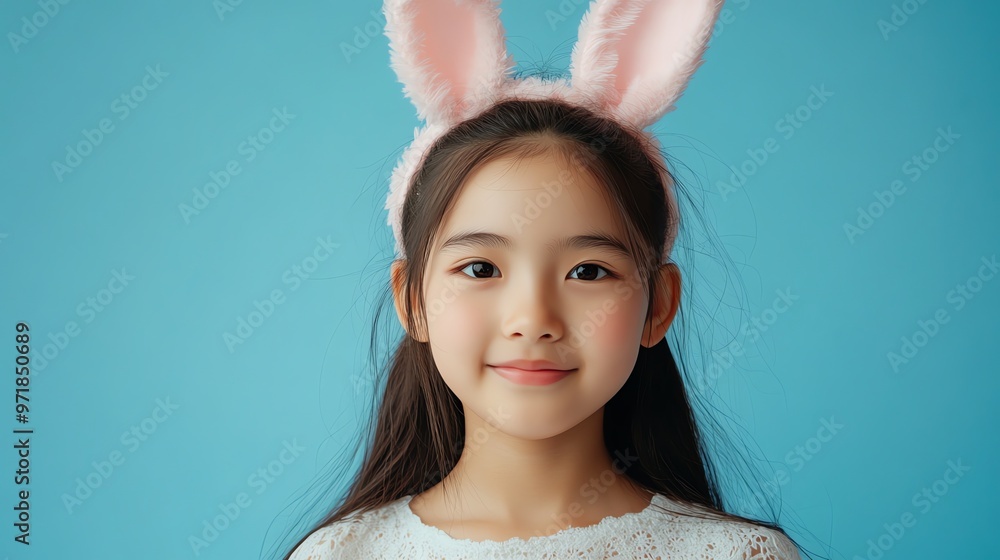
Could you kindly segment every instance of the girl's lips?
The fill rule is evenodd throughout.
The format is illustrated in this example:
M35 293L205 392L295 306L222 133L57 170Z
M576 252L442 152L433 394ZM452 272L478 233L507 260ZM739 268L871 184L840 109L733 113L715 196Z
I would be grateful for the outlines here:
M526 370L513 367L495 366L489 366L499 375L515 383L525 385L546 385L554 383L562 379L577 370Z

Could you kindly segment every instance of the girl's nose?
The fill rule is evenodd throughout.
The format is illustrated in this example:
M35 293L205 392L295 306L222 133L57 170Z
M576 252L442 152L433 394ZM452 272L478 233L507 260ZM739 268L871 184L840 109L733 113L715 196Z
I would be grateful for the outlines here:
M551 342L561 340L565 331L565 325L556 300L537 286L527 287L522 286L512 286L513 294L501 304L506 308L502 310L504 336L515 338L520 337L531 341L542 340Z

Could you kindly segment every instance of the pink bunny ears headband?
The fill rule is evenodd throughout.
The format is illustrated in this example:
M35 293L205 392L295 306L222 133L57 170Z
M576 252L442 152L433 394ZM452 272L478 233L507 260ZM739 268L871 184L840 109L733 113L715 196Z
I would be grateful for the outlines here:
M570 80L510 79L514 64L506 49L498 0L384 0L385 33L391 49L391 65L426 126L414 130L414 141L407 147L393 171L385 208L389 211L388 224L393 228L397 258L405 258L401 232L402 206L413 177L431 146L454 125L473 117L498 102L509 99L556 99L580 106L641 132L653 162L662 157L655 136L645 129L671 110L702 60L723 0L594 0L582 19L571 57ZM665 173L663 179L670 217L663 261L668 259L678 229L677 200Z

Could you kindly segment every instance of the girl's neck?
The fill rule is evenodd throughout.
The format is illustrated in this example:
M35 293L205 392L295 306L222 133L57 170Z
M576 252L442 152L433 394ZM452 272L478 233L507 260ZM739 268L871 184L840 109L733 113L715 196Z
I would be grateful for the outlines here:
M490 534L495 537L497 530L517 536L528 531L531 536L555 533L570 526L579 527L595 524L605 517L640 512L649 505L652 494L640 488L624 474L624 469L636 460L631 449L607 451L603 441L603 408L573 428L556 436L540 440L521 439L503 432L466 410L466 447L456 466L440 483L417 496L411 502L411 509L428 525L438 525L450 533L454 530L482 533L478 528L491 527Z

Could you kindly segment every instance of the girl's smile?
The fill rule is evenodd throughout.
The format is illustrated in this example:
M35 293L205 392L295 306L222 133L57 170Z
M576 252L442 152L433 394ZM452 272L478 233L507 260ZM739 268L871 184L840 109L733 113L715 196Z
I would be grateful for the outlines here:
M492 366L488 366L495 372L502 377L518 384L535 386L540 385L549 385L558 382L577 370L544 369L528 370L514 367Z

